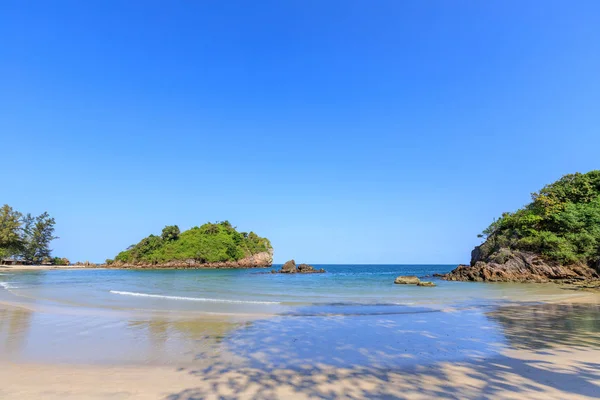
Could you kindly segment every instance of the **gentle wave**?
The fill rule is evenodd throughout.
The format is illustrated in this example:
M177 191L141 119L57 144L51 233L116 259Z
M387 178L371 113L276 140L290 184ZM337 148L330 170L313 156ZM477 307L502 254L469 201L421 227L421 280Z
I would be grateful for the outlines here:
M7 290L12 289L18 289L18 287L14 286L11 285L10 282L0 282L0 286Z
M197 298L191 297L177 296L173 296L150 294L133 292L121 291L110 290L110 293L122 295L134 296L143 297L158 298L174 300L199 301L204 302L229 303L246 304L282 304L278 302L258 301L230 300L226 299Z

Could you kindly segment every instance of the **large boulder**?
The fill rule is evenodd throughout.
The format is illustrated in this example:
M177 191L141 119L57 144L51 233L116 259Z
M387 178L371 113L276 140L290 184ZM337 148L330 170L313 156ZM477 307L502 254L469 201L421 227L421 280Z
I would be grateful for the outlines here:
M294 260L289 260L291 261L288 261L284 264L279 272L282 273L296 273L297 271L297 269L296 264Z
M395 279L394 283L397 284L411 284L415 285L419 283L420 279L418 277L414 276L399 276Z

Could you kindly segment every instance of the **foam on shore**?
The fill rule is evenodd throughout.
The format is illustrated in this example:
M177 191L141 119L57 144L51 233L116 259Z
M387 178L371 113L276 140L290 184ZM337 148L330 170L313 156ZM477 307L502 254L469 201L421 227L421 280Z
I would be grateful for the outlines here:
M226 303L245 304L282 304L279 302L261 301L239 300L223 299L201 298L178 296L161 295L132 292L110 290L110 293L121 295L143 297L155 298L159 298L173 300L197 301L202 302Z

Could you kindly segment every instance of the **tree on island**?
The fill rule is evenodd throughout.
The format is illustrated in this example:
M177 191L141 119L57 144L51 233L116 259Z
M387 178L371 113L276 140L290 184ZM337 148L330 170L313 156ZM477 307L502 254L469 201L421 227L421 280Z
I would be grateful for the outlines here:
M129 247L117 255L114 260L107 260L107 265L114 262L127 263L158 264L174 261L194 260L199 263L208 263L236 261L259 253L273 251L268 239L259 236L253 232L248 233L238 232L228 220L214 223L207 223L199 227L197 226L183 232L176 225L164 227L160 236L151 235L143 239L135 245Z
M52 261L51 254L50 243L59 237L54 236L54 230L55 220L46 212L36 217L29 214L24 215L8 205L4 205L0 210L0 259L6 259L10 258L28 263L39 263Z
M178 239L180 234L180 230L178 226L177 225L173 225L171 226L167 226L163 228L161 236L162 240L166 242L167 241L177 240Z

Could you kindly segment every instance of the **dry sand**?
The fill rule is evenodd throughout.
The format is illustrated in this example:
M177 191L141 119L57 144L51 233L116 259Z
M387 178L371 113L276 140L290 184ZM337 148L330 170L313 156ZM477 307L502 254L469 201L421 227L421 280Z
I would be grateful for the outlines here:
M339 398L348 399L398 398L415 399L450 398L468 399L483 398L506 399L589 399L600 397L600 375L599 352L582 349L559 348L549 351L510 351L503 355L487 360L419 366L410 369L390 371L385 370L308 368L302 372L286 370L268 372L249 369L222 371L218 369L205 371L181 370L171 367L110 367L58 365L0 364L0 397L10 399L163 399L167 400L216 399L280 399Z

